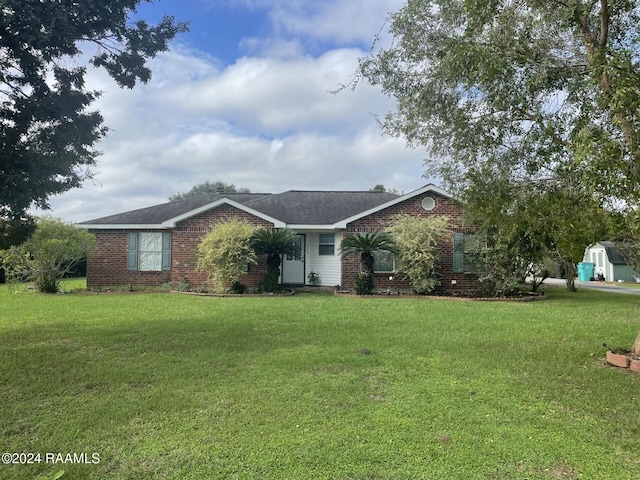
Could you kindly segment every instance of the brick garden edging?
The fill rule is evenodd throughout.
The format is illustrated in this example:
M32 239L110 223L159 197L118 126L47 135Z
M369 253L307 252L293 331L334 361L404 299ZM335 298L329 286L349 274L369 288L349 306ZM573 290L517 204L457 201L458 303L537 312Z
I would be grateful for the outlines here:
M640 358L634 355L629 353L625 354L621 354L608 351L606 355L606 362L610 365L616 367L634 372L640 372Z

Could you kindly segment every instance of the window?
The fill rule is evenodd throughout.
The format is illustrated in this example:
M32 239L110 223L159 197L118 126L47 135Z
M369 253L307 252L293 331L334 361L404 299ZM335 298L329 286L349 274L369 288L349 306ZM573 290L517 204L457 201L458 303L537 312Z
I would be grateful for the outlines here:
M384 272L384 273L396 271L396 256L388 252L374 252L374 261L373 268L374 272Z
M430 196L427 196L422 199L421 204L422 209L426 211L430 211L434 209L436 206L436 202L434 198Z
M318 254L322 256L322 255L327 256L333 256L335 253L335 236L332 232L331 234L319 234L319 249Z
M158 232L141 232L139 233L130 233L128 241L127 262L127 270L148 271L171 270L171 234Z
M473 263L472 255L470 254L475 236L474 234L454 233L453 264L453 269L454 273L476 272L476 268Z
M287 261L298 261L302 260L302 237L299 235L294 238L293 242L294 252L292 252L286 256Z

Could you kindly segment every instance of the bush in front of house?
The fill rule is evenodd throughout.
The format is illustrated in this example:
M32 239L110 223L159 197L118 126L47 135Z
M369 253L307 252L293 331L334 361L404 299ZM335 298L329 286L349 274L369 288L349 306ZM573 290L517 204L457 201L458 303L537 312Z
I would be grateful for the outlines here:
M259 254L266 255L267 271L262 284L262 289L266 292L274 292L278 290L279 285L281 258L284 254L293 256L301 254L295 244L296 233L289 229L275 229L271 230L263 229L258 229L253 233L252 243L254 250Z
M227 285L239 284L240 277L246 274L247 264L257 264L257 257L252 245L252 239L256 228L246 222L236 219L232 219L225 222L217 224L211 228L210 232L204 237L198 246L197 253L197 268L208 274L210 282L217 293L223 293Z
M396 254L397 250L393 239L389 233L385 232L372 232L370 233L361 233L349 235L342 240L341 247L341 252L342 258L353 256L358 256L360 260L360 271L356 274L355 281L355 290L358 295L369 295L373 293L374 287L374 254L381 253Z
M374 291L374 284L373 275L362 272L357 272L355 276L354 284L354 288L357 295L372 295Z
M419 218L404 214L395 217L391 226L386 229L393 237L394 242L398 250L398 257L401 271L410 279L414 291L419 294L427 294L433 291L439 284L437 270L440 257L440 242L450 234L449 227L449 216L436 216L424 218Z
M9 281L23 281L32 282L41 293L55 293L59 291L61 279L70 272L81 262L86 259L88 252L95 247L95 237L84 230L78 228L74 225L52 217L43 217L37 219L35 231L23 244L4 250L0 256Z

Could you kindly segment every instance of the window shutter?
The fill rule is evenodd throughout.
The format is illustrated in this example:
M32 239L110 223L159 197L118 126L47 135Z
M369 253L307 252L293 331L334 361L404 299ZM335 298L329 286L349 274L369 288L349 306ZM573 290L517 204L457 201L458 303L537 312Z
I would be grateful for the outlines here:
M163 233L162 236L162 267L161 265L162 270L171 270L171 233Z
M129 233L128 237L127 258L127 270L138 270L138 233Z
M464 273L464 233L454 233L453 256L453 273Z

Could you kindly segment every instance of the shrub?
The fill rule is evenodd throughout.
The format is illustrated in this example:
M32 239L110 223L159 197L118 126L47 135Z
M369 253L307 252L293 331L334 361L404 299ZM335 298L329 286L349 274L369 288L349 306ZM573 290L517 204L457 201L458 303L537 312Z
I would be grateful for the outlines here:
M413 289L419 294L426 294L434 290L440 283L436 272L439 260L440 250L438 245L449 232L448 226L449 218L445 216L437 216L425 218L418 218L404 214L396 216L391 226L386 230L393 235L394 242L399 251L400 269L411 281Z
M321 282L320 275L316 272L312 271L311 270L307 276L310 285L317 286L321 284Z
M374 290L374 286L373 275L363 272L357 272L355 278L355 290L357 295L371 295Z
M77 264L85 259L88 253L95 245L95 237L91 234L78 228L72 224L50 217L37 218L36 228L32 236L19 246L13 246L1 253L2 263L10 281L29 281L34 283L40 292L47 293L58 293L61 279L75 268Z
M210 232L204 237L199 245L197 254L198 258L197 268L201 271L206 272L213 287L216 292L223 292L226 285L235 283L245 274L247 265L257 263L256 255L252 247L252 236L256 228L243 221L233 219L213 226Z
M261 287L264 292L276 292L279 287L279 283L280 271L278 267L274 269L268 269L262 282Z
M247 286L241 283L237 282L233 282L230 289L231 293L237 294L241 294L240 295L245 293L247 289Z
M281 255L299 255L300 253L295 243L296 233L289 229L276 229L274 230L260 229L255 231L252 240L253 249L258 253L267 255L267 271L262 286L265 292L275 292L278 288L278 284L280 275Z

